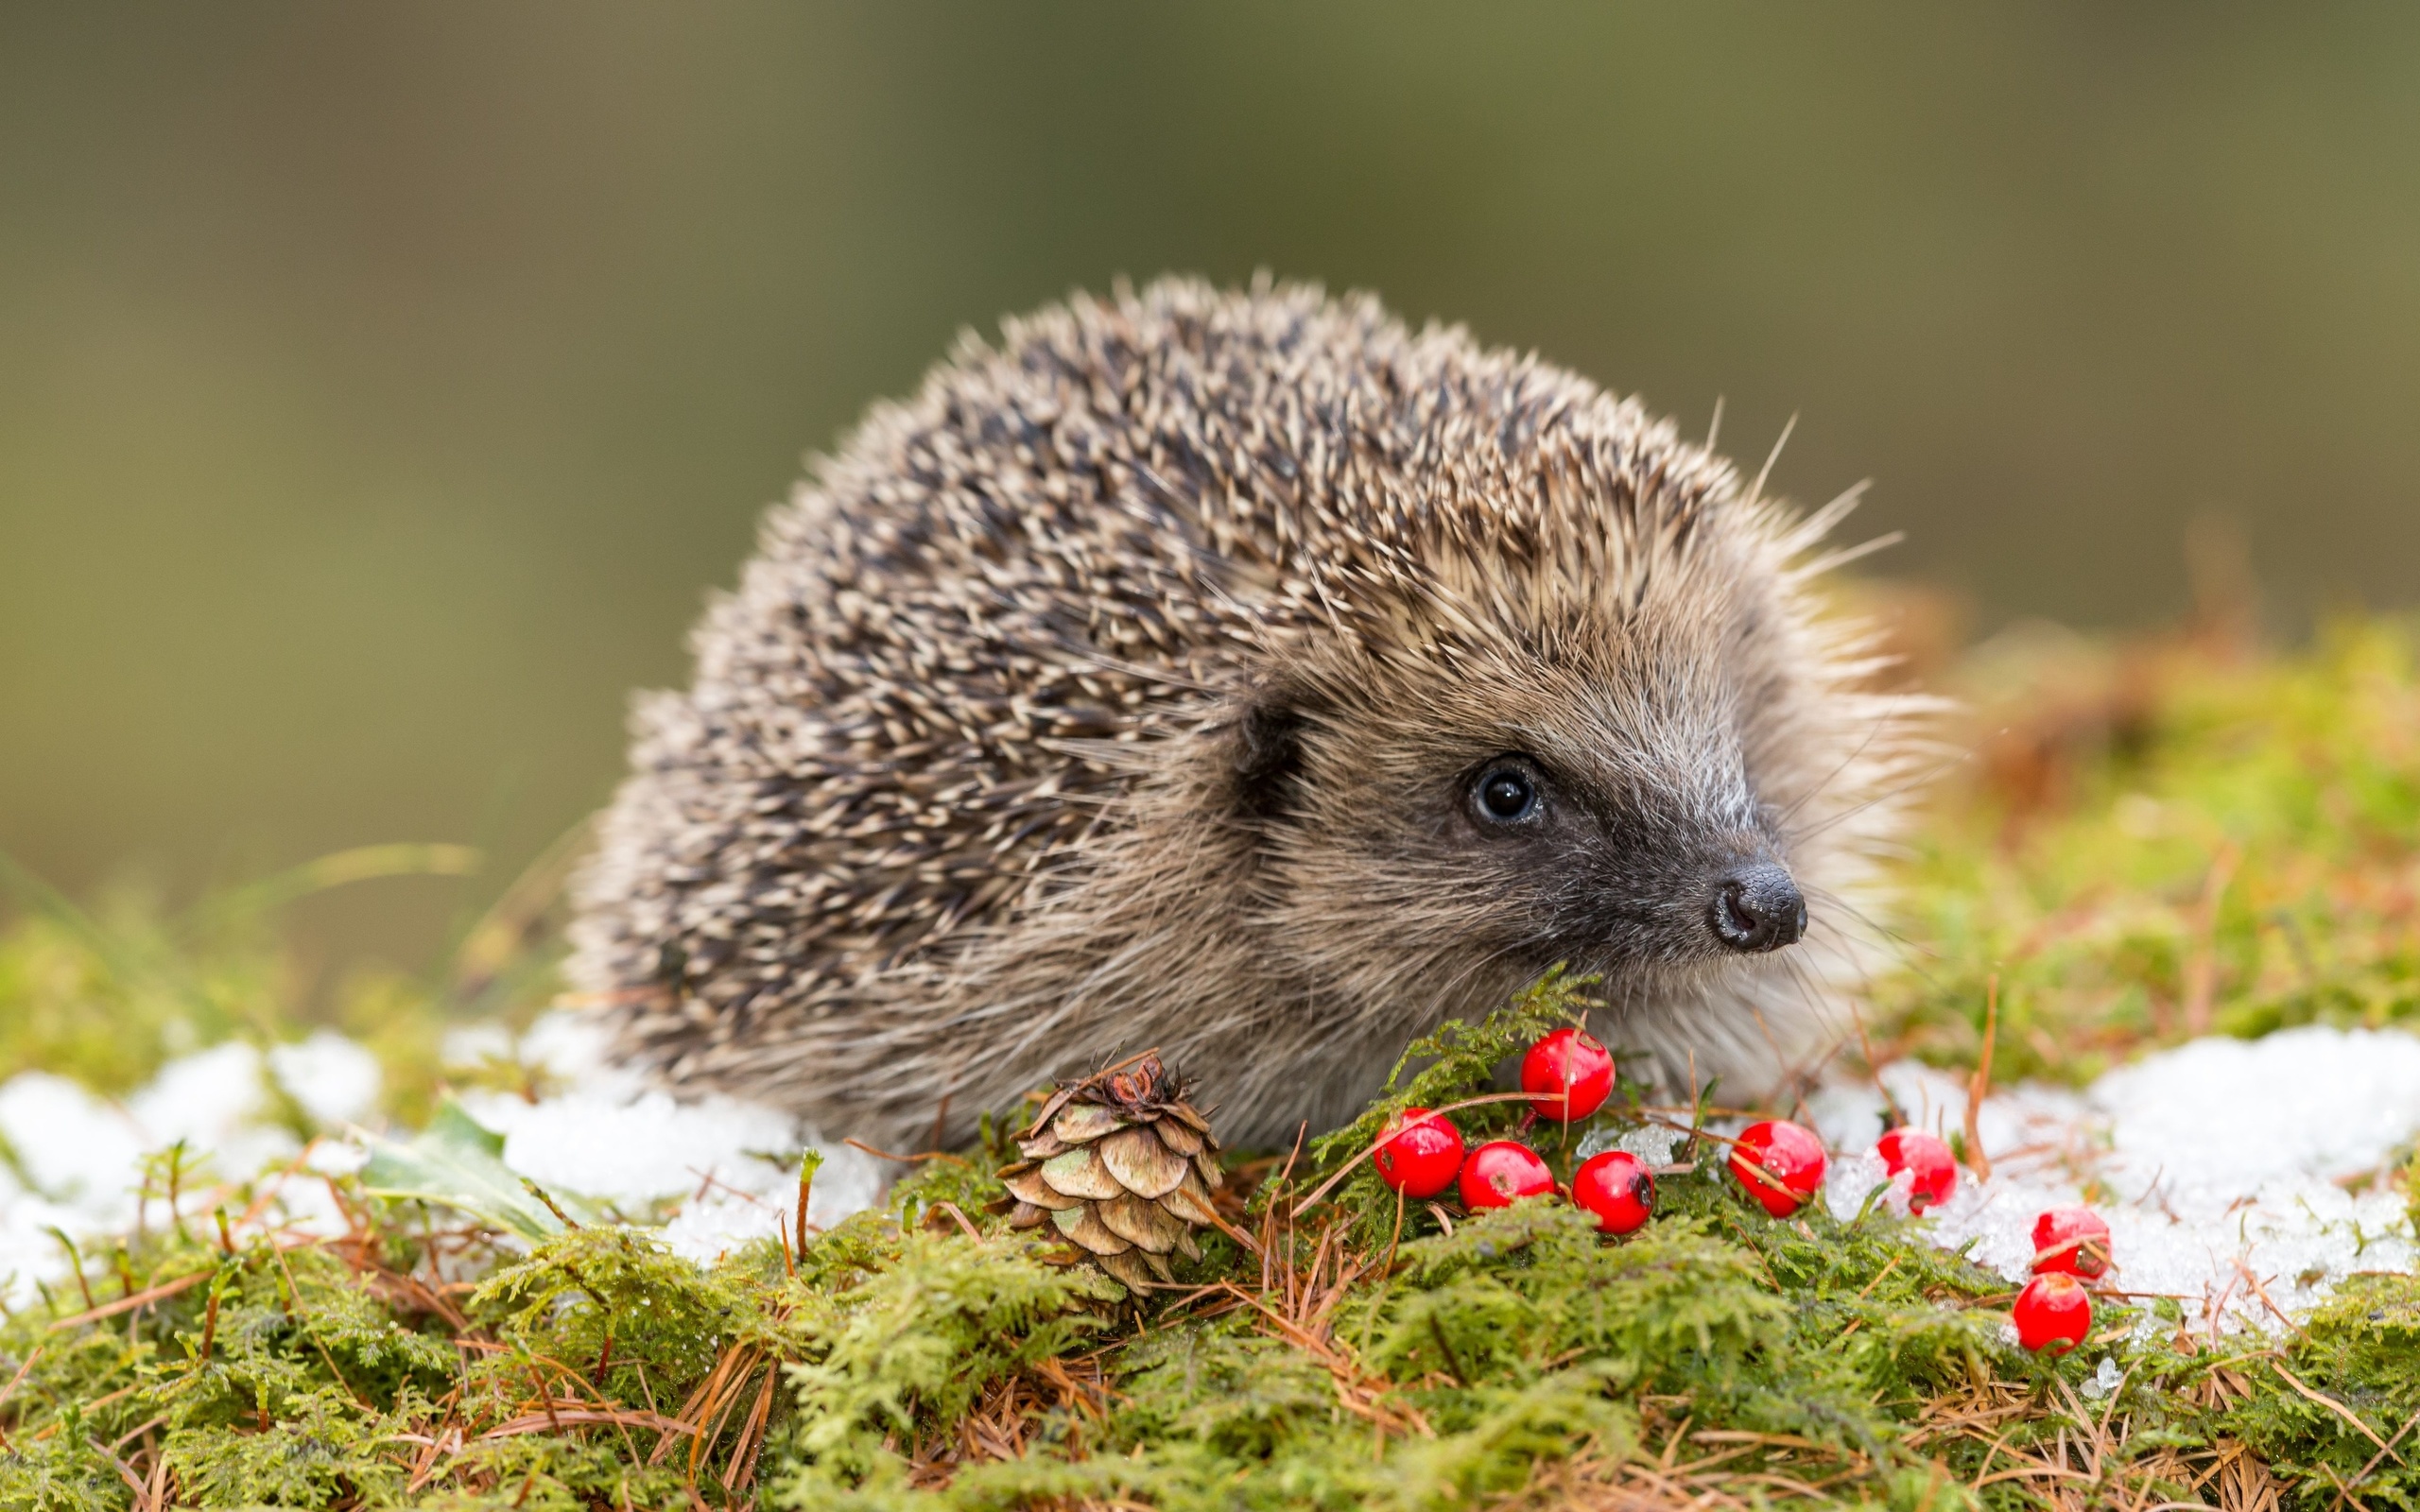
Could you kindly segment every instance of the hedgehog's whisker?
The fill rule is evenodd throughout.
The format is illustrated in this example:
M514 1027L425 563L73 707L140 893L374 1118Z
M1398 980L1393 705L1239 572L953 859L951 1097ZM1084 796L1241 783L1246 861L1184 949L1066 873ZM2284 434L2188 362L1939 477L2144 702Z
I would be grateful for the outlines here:
M1826 889L1819 889L1808 896L1817 901L1824 901L1861 919L1890 945L1896 954L1897 964L1910 971L1928 987L1938 989L1944 986L1926 965L1927 959L1938 959L1937 955L1905 936L1875 921Z
M1880 735L1902 721L1896 710L1877 715L1861 740L1823 780L1781 813L1775 820L1777 825L1785 825L1807 803L1818 797L1860 758Z
M1828 1005L1829 995L1803 957L1785 954L1780 963L1785 973L1797 988L1806 1005L1821 1014Z
M1917 773L1907 782L1883 789L1863 801L1827 818L1796 837L1802 840L1814 837L1880 804L1893 800L1928 785L1940 775L1972 759L1975 753L1970 750L1960 752Z
M1915 948L1912 942L1858 907L1835 890L1818 885L1804 889L1810 902L1822 902L1828 908L1836 909L1866 927L1878 941L1898 949L1911 951Z

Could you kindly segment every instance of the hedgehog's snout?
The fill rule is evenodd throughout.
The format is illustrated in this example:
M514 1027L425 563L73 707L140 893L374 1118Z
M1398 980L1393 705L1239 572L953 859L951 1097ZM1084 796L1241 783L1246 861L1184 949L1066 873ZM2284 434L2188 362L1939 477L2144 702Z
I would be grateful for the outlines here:
M1777 863L1763 861L1732 869L1719 883L1708 913L1712 932L1725 948L1745 954L1770 952L1796 942L1806 932L1807 916L1805 901L1789 872Z

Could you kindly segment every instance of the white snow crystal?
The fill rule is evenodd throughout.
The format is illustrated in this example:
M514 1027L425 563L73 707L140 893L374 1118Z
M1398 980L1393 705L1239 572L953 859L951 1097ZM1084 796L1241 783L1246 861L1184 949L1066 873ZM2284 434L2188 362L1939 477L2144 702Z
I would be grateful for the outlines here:
M300 1145L286 1129L264 1121L270 1108L262 1054L246 1042L232 1041L170 1061L150 1084L128 1098L127 1110L143 1135L146 1149L160 1150L182 1141L189 1149L188 1166L214 1181L237 1181L292 1157Z
M1876 1187L1888 1189L1891 1178L1882 1160L1869 1152L1832 1155L1827 1161L1824 1192L1826 1208L1835 1217L1845 1221L1856 1218Z
M533 1103L496 1093L464 1097L472 1115L505 1136L504 1163L549 1190L631 1206L682 1197L665 1230L675 1252L706 1262L744 1242L779 1232L794 1213L798 1157L812 1146L825 1157L810 1194L809 1222L823 1228L874 1204L888 1185L888 1175L873 1159L839 1143L822 1143L787 1113L721 1095L680 1102L608 1061L604 1036L593 1020L561 1012L540 1018L518 1046L521 1058L572 1083L569 1091Z
M635 1075L610 1064L608 1038L602 1026L591 1016L559 1011L541 1016L523 1036L517 1048L520 1057L532 1066L576 1085L593 1088L601 1084L636 1085Z
M478 1092L464 1098L474 1115L505 1136L505 1163L552 1190L639 1209L680 1198L666 1235L677 1252L706 1262L742 1242L776 1232L794 1211L799 1155L813 1146L825 1155L811 1193L809 1223L826 1228L879 1200L890 1175L873 1160L842 1144L821 1145L789 1114L721 1096L682 1104L608 1062L603 1037L592 1021L569 1013L544 1016L517 1043L504 1031L450 1035L444 1057L451 1063L516 1057L570 1086L538 1102ZM314 1119L336 1125L370 1117L381 1080L376 1059L354 1041L327 1030L262 1054L233 1041L173 1060L119 1108L54 1074L26 1072L0 1085L0 1135L18 1155L26 1181L0 1167L0 1300L20 1301L34 1280L63 1273L66 1258L51 1228L82 1242L131 1228L145 1157L182 1139L189 1148L182 1207L195 1217L217 1200L216 1184L279 1171L298 1155L295 1138L275 1123L266 1075ZM345 1219L321 1180L273 1178L276 1221L305 1232L342 1232ZM358 1169L367 1153L354 1143L321 1141L301 1161L309 1177Z
M1609 1149L1618 1149L1633 1155L1649 1167L1661 1167L1672 1163L1673 1151L1688 1137L1685 1131L1659 1125L1644 1125L1628 1128L1595 1127L1584 1134L1575 1147L1578 1159L1585 1160Z
M1661 1166L1672 1163L1673 1151L1686 1137L1683 1132L1661 1125L1648 1125L1625 1131L1616 1143L1616 1146L1633 1155L1650 1166Z

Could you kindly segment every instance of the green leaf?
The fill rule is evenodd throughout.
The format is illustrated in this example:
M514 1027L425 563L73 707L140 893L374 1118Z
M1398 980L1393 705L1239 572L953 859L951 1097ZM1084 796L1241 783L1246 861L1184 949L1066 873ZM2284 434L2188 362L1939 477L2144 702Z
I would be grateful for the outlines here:
M497 1228L537 1241L564 1231L564 1223L532 1194L532 1189L502 1161L503 1138L475 1122L451 1095L441 1102L424 1131L407 1144L365 1133L372 1156L360 1175L364 1189L383 1197L416 1199L457 1209Z

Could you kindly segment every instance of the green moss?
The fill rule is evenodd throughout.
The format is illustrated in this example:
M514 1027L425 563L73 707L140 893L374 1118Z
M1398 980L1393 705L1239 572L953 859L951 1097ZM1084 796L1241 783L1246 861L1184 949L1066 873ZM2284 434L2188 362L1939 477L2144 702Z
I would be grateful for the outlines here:
M2224 1428L2238 1435L2312 1505L2333 1504L2341 1489L2358 1496L2366 1505L2420 1506L2420 1447L2412 1437L2420 1419L2420 1281L2410 1276L2373 1275L2350 1279L2283 1351L2283 1357L2250 1361L2243 1366L2256 1394L2226 1416Z
M884 1445L946 1434L993 1385L1042 1361L1066 1354L1097 1334L1120 1289L1091 1269L1046 1263L1031 1241L1009 1237L980 1238L908 1230L861 1283L838 1290L801 1286L790 1320L797 1358L786 1373L799 1405L786 1440L796 1466L775 1487L779 1503L805 1508L834 1504L840 1491L884 1476L897 1459Z

